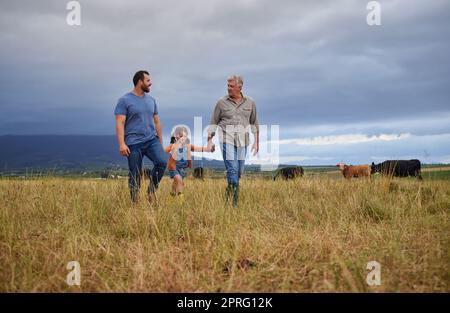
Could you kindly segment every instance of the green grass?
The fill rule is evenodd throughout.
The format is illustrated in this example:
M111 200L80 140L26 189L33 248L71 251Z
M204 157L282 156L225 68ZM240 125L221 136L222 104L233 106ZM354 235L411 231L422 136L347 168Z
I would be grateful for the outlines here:
M442 170L440 171L434 171L424 172L423 171L422 176L424 179L441 180L450 180L450 170Z

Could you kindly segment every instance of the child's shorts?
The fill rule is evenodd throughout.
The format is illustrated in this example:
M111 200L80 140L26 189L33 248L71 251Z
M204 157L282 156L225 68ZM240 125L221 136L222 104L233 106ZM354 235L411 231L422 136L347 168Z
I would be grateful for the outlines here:
M178 168L175 170L169 170L169 172L170 178L174 178L176 175L180 175L183 178L187 177L186 176L186 174L183 168Z

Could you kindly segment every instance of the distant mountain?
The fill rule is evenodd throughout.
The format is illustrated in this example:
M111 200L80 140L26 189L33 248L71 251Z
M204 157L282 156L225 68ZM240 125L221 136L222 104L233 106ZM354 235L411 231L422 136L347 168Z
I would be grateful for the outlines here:
M6 173L20 171L31 171L36 172L50 170L56 170L77 171L107 169L127 169L127 159L119 155L116 138L114 135L104 136L72 135L31 135L27 136L19 135L6 135L0 137L0 172ZM203 166L209 168L224 169L223 161L203 159L203 163L201 160L194 160L194 166Z

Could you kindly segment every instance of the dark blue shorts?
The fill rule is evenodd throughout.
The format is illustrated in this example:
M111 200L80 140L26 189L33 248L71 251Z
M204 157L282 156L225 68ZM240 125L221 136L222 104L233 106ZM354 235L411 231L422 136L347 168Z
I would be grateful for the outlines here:
M169 170L169 172L170 178L174 178L176 175L180 175L183 178L187 177L186 176L186 174L183 168L178 168L175 170Z

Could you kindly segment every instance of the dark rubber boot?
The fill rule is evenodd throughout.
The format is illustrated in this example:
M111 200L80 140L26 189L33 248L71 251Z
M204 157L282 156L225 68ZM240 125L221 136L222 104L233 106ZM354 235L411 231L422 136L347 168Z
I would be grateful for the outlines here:
M232 184L230 183L228 183L226 190L226 203L228 204L230 200L233 189Z
M238 184L233 184L233 206L236 207L238 206L239 192L239 184L237 183Z
M132 188L131 190L130 188L130 193L131 199L133 203L137 203L138 201L139 193L139 189Z

